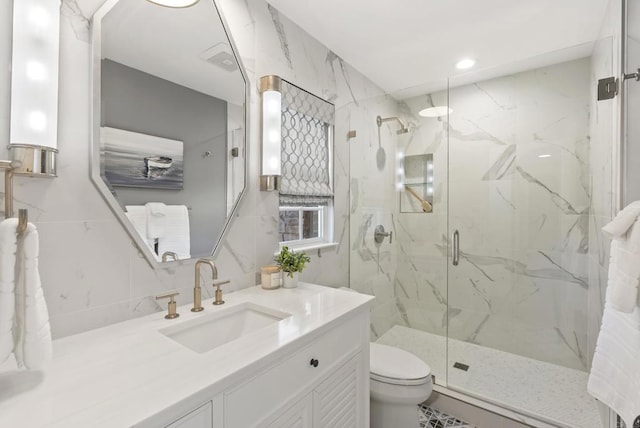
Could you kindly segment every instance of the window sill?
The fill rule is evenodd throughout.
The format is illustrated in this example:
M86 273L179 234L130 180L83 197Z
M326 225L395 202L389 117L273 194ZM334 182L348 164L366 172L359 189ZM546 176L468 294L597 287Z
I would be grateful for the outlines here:
M287 244L288 248L294 252L305 251L317 250L319 251L324 249L335 248L340 244L334 242L330 243L322 242L317 243L306 243L298 245L292 244ZM278 251L273 254L277 255L281 252Z

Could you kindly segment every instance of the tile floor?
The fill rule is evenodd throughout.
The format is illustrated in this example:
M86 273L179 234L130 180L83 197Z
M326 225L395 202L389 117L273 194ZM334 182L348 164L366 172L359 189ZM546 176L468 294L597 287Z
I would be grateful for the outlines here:
M476 427L464 421L460 420L455 417L446 414L422 404L418 406L419 408L419 428L476 428Z
M471 396L489 401L502 407L546 422L554 426L584 428L600 428L600 420L595 400L586 392L588 373L559 366L453 339L448 341L444 337L401 326L394 326L378 339L379 343L395 346L413 353L427 362L436 378L436 383ZM452 368L455 361L470 366L467 371Z

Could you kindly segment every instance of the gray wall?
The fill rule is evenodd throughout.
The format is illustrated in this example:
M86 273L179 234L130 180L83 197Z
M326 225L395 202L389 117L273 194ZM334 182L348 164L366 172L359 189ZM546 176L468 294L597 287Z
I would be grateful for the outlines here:
M121 205L142 205L148 202L162 202L166 204L185 204L190 208L191 244L191 256L209 255L224 225L226 216L226 152L227 102L109 60L102 60L102 125L177 140L184 141L184 188L180 190L170 190L116 187L116 197ZM206 151L212 152L212 157L202 157Z

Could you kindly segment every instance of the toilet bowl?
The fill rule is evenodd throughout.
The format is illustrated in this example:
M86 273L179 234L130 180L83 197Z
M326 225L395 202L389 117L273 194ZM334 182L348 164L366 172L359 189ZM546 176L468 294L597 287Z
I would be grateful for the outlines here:
M418 404L426 400L431 394L433 387L430 367L416 356L406 351L390 346L374 343L370 343L370 428L393 428L418 427Z

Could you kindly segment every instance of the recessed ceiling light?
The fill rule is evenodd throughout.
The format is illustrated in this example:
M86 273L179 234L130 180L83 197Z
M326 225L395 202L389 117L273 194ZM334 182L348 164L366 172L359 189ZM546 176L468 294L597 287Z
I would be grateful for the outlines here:
M175 8L182 8L189 7L197 3L200 0L146 0L152 3L163 6Z
M426 108L418 112L419 116L426 117L438 117L445 116L452 113L453 109L449 108L446 106L435 106L433 107Z
M537 156L540 158L547 158L552 156L549 154L542 154Z
M456 63L456 68L459 69L468 69L474 66L476 62L472 59L466 58L467 59L463 59Z

